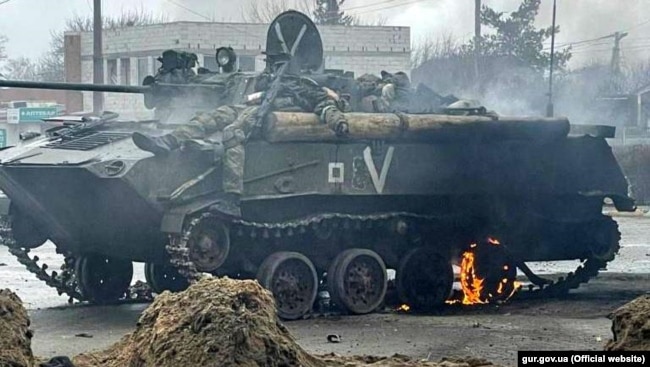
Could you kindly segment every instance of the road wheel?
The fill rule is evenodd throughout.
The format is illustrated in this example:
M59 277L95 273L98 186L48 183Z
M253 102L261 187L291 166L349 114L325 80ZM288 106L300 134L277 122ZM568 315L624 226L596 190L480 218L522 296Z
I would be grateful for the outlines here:
M220 221L211 219L207 219L201 221L196 227L192 229L188 243L191 259L199 272L212 272L217 270L226 260L228 256L230 248L230 237L228 227Z
M165 291L178 292L185 290L189 285L188 281L178 273L177 269L170 265L166 265L153 263L147 263L145 266L145 277L147 282L155 293L159 294Z
M81 256L76 260L75 269L77 280L82 296L89 301L93 303L103 304L115 302L124 296L127 292L133 276L133 266L131 261L127 260L108 257L101 255L89 255Z
M453 288L454 276L452 264L448 258L430 249L421 247L410 250L401 260L396 275L396 284L399 298L401 302L406 304L415 310L422 311L429 310L444 304L451 294Z
M365 249L350 249L342 252L335 258L327 274L327 282L331 298L334 303L354 314L366 314L372 312L382 304L387 290L387 277L385 264L379 255L373 251Z
M277 252L267 257L258 270L257 279L262 286L271 291L274 296L279 317L286 320L294 320L300 318L311 311L317 295L318 287L318 278L316 270L312 262L302 254L294 252Z

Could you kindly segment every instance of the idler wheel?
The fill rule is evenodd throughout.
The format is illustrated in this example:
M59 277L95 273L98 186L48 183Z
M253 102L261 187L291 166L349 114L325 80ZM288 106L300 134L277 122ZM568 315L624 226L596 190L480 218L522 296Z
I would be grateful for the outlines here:
M286 320L295 320L310 312L316 299L318 288L318 278L316 270L312 262L302 254L294 252L277 252L267 257L258 270L257 279L262 286L271 291L274 296L279 317Z
M332 301L341 307L354 314L366 314L372 312L380 306L384 300L387 288L387 276L385 264L379 255L373 251L365 249L350 249L342 252L335 258L327 273L327 283Z
M401 302L409 305L412 309L420 311L430 310L444 304L451 294L453 288L454 276L452 264L448 258L438 253L434 250L421 247L410 250L400 261L396 276L396 283L398 295Z
M147 282L151 287L154 292L159 294L165 291L178 292L185 290L189 285L187 279L179 274L176 268L170 265L153 263L147 263L145 266L145 277Z
M102 304L114 302L123 297L127 292L133 276L133 266L131 261L122 259L113 258L95 254L77 257L75 267L75 271L78 283L82 296L90 302Z
M12 235L16 242L16 246L20 248L34 249L45 243L48 239L47 235L43 234L39 229L38 225L28 216L14 207L12 207L10 214Z
M199 272L212 272L218 269L226 260L228 256L230 248L230 241L229 230L222 222L215 220L203 220L193 229L188 242L188 246L190 251L190 257Z

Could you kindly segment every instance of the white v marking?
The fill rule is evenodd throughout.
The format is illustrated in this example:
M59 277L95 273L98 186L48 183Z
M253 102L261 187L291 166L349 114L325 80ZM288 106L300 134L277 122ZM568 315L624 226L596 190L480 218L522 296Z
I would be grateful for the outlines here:
M381 194L384 188L387 176L388 171L391 164L394 151L394 147L390 146L384 159L380 174L379 175L376 168L372 158L372 154L371 147L367 147L364 151L364 160L368 169L375 188L377 193Z

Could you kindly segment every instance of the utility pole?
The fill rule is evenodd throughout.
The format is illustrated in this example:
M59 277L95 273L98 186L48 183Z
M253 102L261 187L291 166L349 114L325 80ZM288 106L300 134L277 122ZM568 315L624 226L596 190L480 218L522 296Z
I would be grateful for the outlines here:
M475 45L474 50L474 57L475 77L475 81L477 88L480 84L480 71L479 67L480 65L481 45L481 25L480 20L481 0L475 0L475 37L474 41Z
M554 117L553 92L553 74L555 58L554 51L555 44L556 24L556 0L554 0L553 6L552 25L551 48L550 58L549 81L548 99L547 108L547 117Z
M94 0L93 39L94 45L93 50L93 84L103 84L104 80L102 49L102 25L101 4L101 0ZM99 92L93 92L93 112L98 115L103 109L103 93Z
M614 46L612 54L611 65L611 72L613 77L617 77L620 73L620 41L629 34L626 32L616 32L613 34L614 40Z

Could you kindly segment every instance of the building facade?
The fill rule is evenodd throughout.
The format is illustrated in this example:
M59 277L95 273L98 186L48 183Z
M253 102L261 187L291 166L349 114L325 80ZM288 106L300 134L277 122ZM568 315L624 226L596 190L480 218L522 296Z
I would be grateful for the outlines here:
M174 22L164 24L133 27L104 31L103 38L104 70L105 84L140 85L145 76L154 74L159 65L157 58L164 50L173 49L197 53L200 66L217 71L215 52L218 47L231 46L239 56L239 68L243 71L261 71L265 65L263 53L265 47L268 24L187 22ZM319 26L325 53L325 68L352 71L357 76L367 73L378 74L381 70L410 72L410 31L409 27L339 26ZM93 33L67 33L66 38L66 75L69 82L92 83L93 55ZM104 109L120 113L124 118L149 119L154 114L144 107L142 95L104 94ZM83 93L83 98L68 109L92 110L92 93Z

